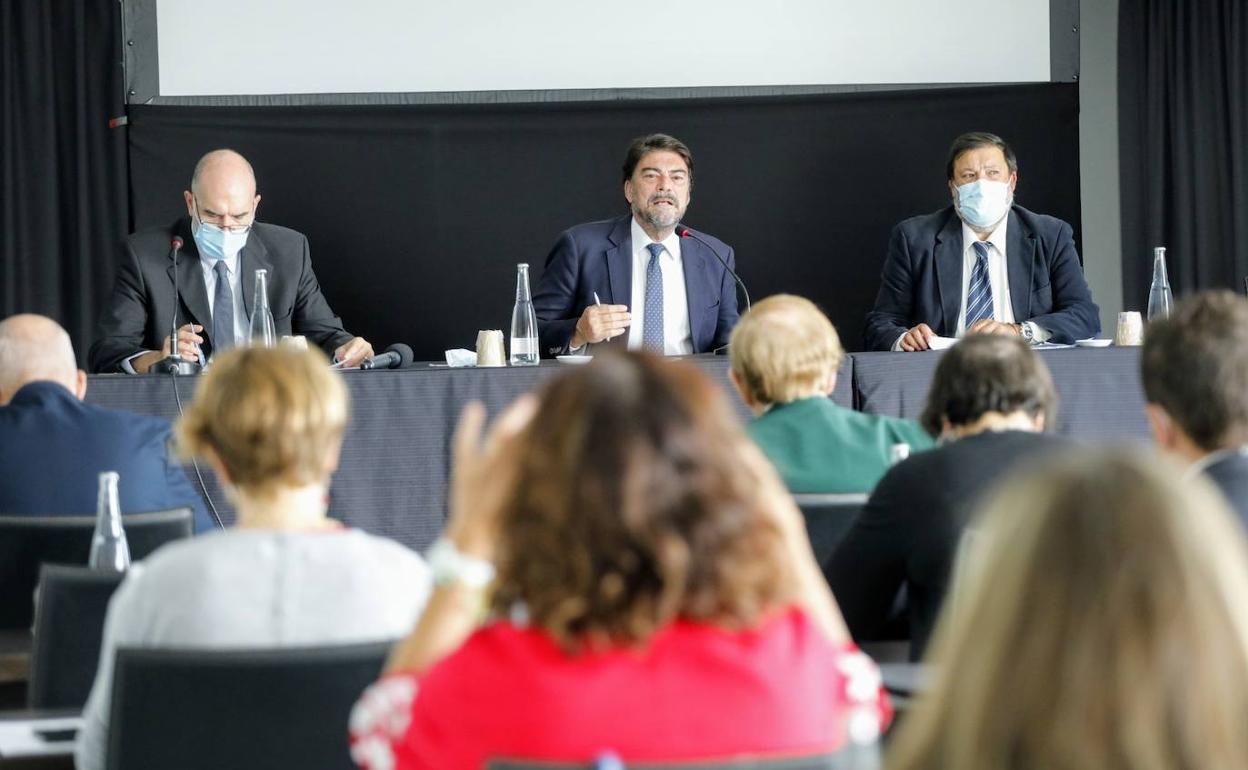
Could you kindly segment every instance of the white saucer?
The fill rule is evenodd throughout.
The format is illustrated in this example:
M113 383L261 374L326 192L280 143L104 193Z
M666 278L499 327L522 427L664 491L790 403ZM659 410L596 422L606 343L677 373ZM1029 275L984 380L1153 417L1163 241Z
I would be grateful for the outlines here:
M588 363L593 360L593 355L560 355L555 358L561 363L576 365L583 365Z
M1110 346L1114 341L1111 339L1102 339L1090 338L1088 339L1076 340L1075 345L1079 347L1098 348L1102 348Z

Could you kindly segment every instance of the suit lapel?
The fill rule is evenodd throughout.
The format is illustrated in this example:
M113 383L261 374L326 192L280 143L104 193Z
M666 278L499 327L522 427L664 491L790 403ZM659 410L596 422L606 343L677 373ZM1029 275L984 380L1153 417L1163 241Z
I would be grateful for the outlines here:
M610 244L605 254L609 284L609 295L606 301L611 304L632 305L632 256L631 233L631 214L617 220L608 237Z
M203 327L206 333L211 331L212 321L200 259L194 240L187 235L184 239L185 244L178 260L177 273L177 281L180 302L191 318L178 318L179 326L189 322L193 322ZM171 263L166 270L172 283L174 277L174 267Z
M685 238L680 241L682 254L682 262L686 293L686 298L691 340L694 353L700 352L704 346L700 342L705 338L699 325L708 316L704 311L710 304L712 280L708 273L709 260L715 260L714 256L706 253L706 247L693 238Z
M946 223L937 234L933 255L942 313L942 328L933 330L944 336L954 336L958 325L958 313L961 306L963 262L963 251L961 221L951 207Z
M254 227L247 241L239 256L239 270L240 288L243 294L245 311L247 318L251 318L255 300L255 281L254 270L265 269L267 273L267 284L270 301L270 308L273 294L273 284L275 276L266 248L263 243L258 237Z
M1012 209L1009 215L1007 242L1007 272L1011 303L1015 321L1021 323L1031 317L1030 304L1030 297L1032 285L1032 275L1036 246L1034 233L1025 229L1021 220Z

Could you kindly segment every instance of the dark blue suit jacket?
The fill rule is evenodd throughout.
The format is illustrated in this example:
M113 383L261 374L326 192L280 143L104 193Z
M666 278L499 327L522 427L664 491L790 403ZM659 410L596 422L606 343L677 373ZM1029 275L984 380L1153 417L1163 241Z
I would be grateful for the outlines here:
M1205 468L1204 473L1222 492L1244 526L1248 528L1248 455L1237 451L1220 458Z
M955 337L962 298L963 249L961 220L951 206L937 212L904 220L893 230L874 308L867 314L864 342L869 350L889 350L899 336L918 323L927 323L937 335ZM1073 240L1069 223L1013 205L1009 217L1006 252L1011 305L1016 322L1030 321L1050 332L1052 343L1069 343L1096 335L1100 330L1099 311L1091 297Z
M99 472L118 471L121 512L134 513L192 506L196 532L213 528L203 502L190 483L183 467L168 455L171 424L165 419L112 410L80 401L61 384L38 380L19 389L8 405L0 408L0 515L95 515L97 506Z
M585 308L593 304L596 291L603 304L632 305L632 273L631 214L622 217L574 226L562 233L547 258L533 297L539 328L541 350L547 357L564 353ZM735 281L708 247L690 237L681 240L681 258L683 265L691 333L694 353L709 352L726 345L738 318ZM735 271L735 260L732 248L712 236L697 231L697 236L709 242ZM634 314L642 311L629 307Z

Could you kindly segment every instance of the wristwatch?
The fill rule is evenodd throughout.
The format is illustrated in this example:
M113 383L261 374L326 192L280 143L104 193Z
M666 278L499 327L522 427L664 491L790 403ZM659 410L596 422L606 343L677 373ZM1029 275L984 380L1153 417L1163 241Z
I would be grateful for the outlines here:
M1025 322L1019 324L1019 334L1027 343L1032 344L1036 343L1034 328L1029 324Z

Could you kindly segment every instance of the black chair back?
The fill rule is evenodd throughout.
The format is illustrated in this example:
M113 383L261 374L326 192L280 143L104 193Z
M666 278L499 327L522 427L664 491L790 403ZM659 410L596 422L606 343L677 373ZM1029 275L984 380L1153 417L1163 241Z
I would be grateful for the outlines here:
M807 531L816 557L820 565L826 565L836 547L844 538L857 515L868 499L868 495L864 493L852 493L848 494L795 494L794 498L805 520Z
M106 767L110 770L194 770L298 768L302 770L356 770L348 749L348 717L361 692L377 678L392 644L387 642L333 647L248 650L119 649L115 666Z
M95 516L0 516L0 629L29 628L33 617L33 595L42 563L53 563L86 566L95 522ZM164 511L124 515L123 520L132 560L140 560L165 543L190 536L192 532L191 508L178 508Z
M124 575L120 573L95 570L84 567L44 564L40 571L38 599L36 603L30 678L28 688L28 706L33 709L81 709L85 704L97 671L103 627L109 601Z
M702 762L698 761L626 763L614 758L585 763L569 763L505 760L492 760L487 763L487 770L880 770L883 766L878 743L867 746L851 746L831 754L778 757L747 757L721 761Z

